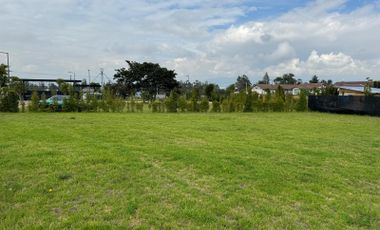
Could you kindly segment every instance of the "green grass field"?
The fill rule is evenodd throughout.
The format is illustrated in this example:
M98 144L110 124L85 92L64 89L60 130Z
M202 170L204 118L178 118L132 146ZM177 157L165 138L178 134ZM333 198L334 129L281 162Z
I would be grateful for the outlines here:
M192 114L171 114L39 113L0 114L0 229L35 228L47 229L82 228L108 229L121 228L155 228L222 229L380 229L380 118L372 117L310 113Z

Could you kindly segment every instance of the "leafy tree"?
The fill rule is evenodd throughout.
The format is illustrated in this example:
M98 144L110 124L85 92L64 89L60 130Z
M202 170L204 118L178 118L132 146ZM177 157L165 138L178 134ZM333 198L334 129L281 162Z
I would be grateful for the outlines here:
M178 83L175 78L176 78L176 74L173 70L169 70L160 66L159 64L149 63L147 62L141 63L129 61L127 59L128 68L117 69L114 78L116 81L116 85L115 87L119 95L125 97L133 95L137 92L144 92L147 100L154 100L157 94L162 93L168 94L170 92L175 88L178 87Z
M207 84L205 88L205 96L209 99L207 100L212 100L213 94L215 90L216 86L213 84Z
M235 84L231 84L233 85L229 85L226 89L226 92L225 92L227 96L229 96L234 93L236 88L235 89Z
M266 71L265 75L264 75L262 80L257 83L259 84L269 84L270 82L270 78L267 72Z
M236 88L239 92L244 90L245 91L251 90L250 89L252 85L249 79L246 75L241 75L243 76L238 76L237 80L236 81L235 86Z
M317 76L315 74L309 82L310 83L319 83L319 80Z
M295 75L291 73L287 73L289 74L285 74L281 77L278 77L273 81L277 84L296 84L297 82L296 78L295 80Z

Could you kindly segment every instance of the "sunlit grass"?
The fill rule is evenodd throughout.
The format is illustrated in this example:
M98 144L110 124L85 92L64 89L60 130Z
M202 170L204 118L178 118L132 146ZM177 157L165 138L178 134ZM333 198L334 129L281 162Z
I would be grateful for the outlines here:
M190 114L110 114L20 113L16 114L0 114L0 229L31 228L75 228L94 227L107 229L116 227L149 228L163 228L302 229L315 229L380 228L380 119L373 117L336 115L312 113Z

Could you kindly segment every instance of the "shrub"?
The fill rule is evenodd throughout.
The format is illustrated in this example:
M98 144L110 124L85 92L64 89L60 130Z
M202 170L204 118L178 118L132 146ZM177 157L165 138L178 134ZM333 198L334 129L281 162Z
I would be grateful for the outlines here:
M112 112L123 112L125 107L126 103L123 99L119 98L116 98L116 97L112 99L112 102L110 107Z
M136 111L139 112L143 112L144 104L144 102L138 102L140 103L136 103Z
M165 103L166 108L167 112L177 112L178 97L176 92L174 91L173 90L170 94L170 96L166 98Z
M152 107L151 105L152 109L152 112L160 112L161 109L160 108L161 104L160 101L156 100L153 102L152 103Z
M229 112L229 102L227 98L225 98L224 100L223 98L222 105L222 111L225 112Z
M193 112L199 112L200 110L200 105L197 100L192 99L191 104L192 105L191 110Z
M58 101L58 99L56 98L53 99L53 103L54 104L50 105L50 112L53 112L60 111L58 110L63 108L59 108Z
M3 93L0 97L0 111L3 112L18 112L19 110L18 106L19 104L19 98L16 92L14 91L10 91Z
M28 110L32 112L38 112L39 110L39 96L37 92L35 91L32 92L31 100L30 104L28 106Z
M293 100L293 96L291 94L287 94L285 98L284 110L287 112L290 112L294 110L293 106L294 106Z
M248 92L247 96L245 97L244 110L242 111L247 112L253 112L253 97L252 92Z
M187 102L185 97L183 96L181 96L178 100L178 107L179 111L184 112L186 111L187 107Z
M200 112L208 112L209 110L209 100L205 97L203 97L200 103Z
M44 93L41 94L41 99L39 105L39 111L47 111L47 107L46 94Z
M191 101L187 101L186 104L186 108L188 112L193 112L193 102Z
M76 94L72 92L68 98L64 98L63 101L63 103L62 110L66 112L77 112L78 110L78 101L76 97Z
M296 106L296 111L301 112L307 111L307 92L305 90L301 90L301 93L300 93L298 102Z
M212 103L212 112L221 112L221 106L219 101L214 100Z

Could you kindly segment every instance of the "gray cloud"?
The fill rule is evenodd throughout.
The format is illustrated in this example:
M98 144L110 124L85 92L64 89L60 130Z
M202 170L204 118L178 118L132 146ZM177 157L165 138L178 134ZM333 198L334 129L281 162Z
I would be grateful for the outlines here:
M125 59L158 62L170 68L175 68L181 78L189 74L193 80L235 79L238 74L247 74L256 81L266 70L273 76L286 72L293 72L306 79L315 74L336 80L347 79L363 79L368 76L375 76L380 68L380 48L377 43L380 37L380 25L379 2L367 5L352 12L343 13L339 11L345 4L345 0L322 0L314 1L303 7L297 8L278 17L265 20L247 20L247 15L257 13L262 8L243 0L185 0L181 1L169 0L165 1L141 0L112 0L108 1L94 0L57 0L53 1L39 0L0 0L0 23L2 27L0 39L1 49L8 51L12 54L12 69L17 72L43 72L65 74L69 71L76 71L78 76L86 76L88 68L94 71L104 67L110 77L114 69L122 67ZM246 22L240 22L243 17Z

